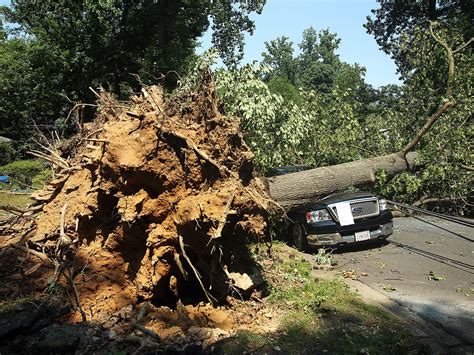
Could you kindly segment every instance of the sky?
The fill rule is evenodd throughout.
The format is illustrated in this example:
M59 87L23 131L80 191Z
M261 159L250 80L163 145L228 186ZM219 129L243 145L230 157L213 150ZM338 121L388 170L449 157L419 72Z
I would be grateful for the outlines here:
M253 36L247 36L246 41L244 63L262 59L261 54L265 49L265 41L270 41L281 36L287 36L294 44L295 50L301 41L303 30L312 26L318 31L327 28L332 32L337 34L341 41L340 47L338 52L342 60L351 63L358 63L366 68L366 81L376 87L399 82L395 64L388 55L379 50L374 38L366 32L363 26L371 9L379 7L375 0L267 0L262 14L254 16L256 28ZM201 52L210 46L210 33L206 33L202 40Z
M379 50L374 38L365 31L363 25L366 21L366 16L370 15L370 10L379 7L375 0L267 0L262 14L253 16L256 24L256 29L253 36L246 36L246 41L244 62L261 61L261 52L265 51L265 41L270 41L284 35L288 37L293 41L295 49L300 42L303 30L312 26L318 31L327 28L332 32L336 33L341 40L340 48L338 52L342 60L351 63L358 63L366 68L366 81L376 87L393 83L399 83L395 65L389 56ZM208 31L201 40L202 45L198 52L202 52L211 46L211 36ZM0 0L0 5L9 5L11 0Z

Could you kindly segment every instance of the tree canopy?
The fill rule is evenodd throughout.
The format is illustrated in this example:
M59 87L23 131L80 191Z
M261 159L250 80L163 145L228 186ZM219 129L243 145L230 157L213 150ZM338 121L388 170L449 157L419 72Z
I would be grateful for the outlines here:
M235 66L243 56L244 32L253 33L254 23L250 18L251 13L261 13L266 0L201 0L197 1L181 0L163 0L71 1L67 0L51 1L12 0L11 6L0 8L0 13L10 25L8 38L0 25L0 133L23 143L34 122L39 127L64 129L71 125L72 117L65 123L69 111L77 103L94 104L95 98L90 88L102 87L123 99L138 89L142 83L151 83L164 78L165 85L172 88L195 57L194 51L199 39L210 26L212 30L213 43L226 64ZM82 106L77 119L90 120L95 112L92 106Z

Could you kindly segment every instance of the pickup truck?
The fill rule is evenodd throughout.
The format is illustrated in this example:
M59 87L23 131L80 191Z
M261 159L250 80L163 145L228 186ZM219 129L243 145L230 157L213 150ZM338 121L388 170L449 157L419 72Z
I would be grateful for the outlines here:
M335 247L355 243L360 243L372 240L384 240L393 233L393 226L392 215L387 205L386 200L367 192L346 192L334 194L294 210L288 211L288 216L292 222L289 229L290 240L297 249L303 251L311 248L328 247Z

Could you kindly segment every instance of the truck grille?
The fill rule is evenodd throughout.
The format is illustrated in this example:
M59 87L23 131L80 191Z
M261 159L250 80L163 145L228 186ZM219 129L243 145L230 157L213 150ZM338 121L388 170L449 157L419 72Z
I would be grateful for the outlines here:
M379 213L379 206L378 201L379 200L375 199L374 200L364 201L359 201L350 203L351 208L353 216L354 219L358 219L371 216L378 215Z
M352 213L354 219L360 219L373 216L379 215L379 203L377 198L368 198L370 199L365 199L349 201ZM337 211L335 205L330 205L329 207L334 217L338 220Z

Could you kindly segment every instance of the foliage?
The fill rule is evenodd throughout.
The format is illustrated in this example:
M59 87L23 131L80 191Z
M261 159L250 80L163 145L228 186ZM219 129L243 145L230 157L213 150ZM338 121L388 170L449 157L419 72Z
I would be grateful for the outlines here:
M262 53L263 60L262 64L273 69L262 76L265 82L270 82L275 78L286 78L288 82L307 91L313 90L319 93L329 93L336 87L345 89L358 90L360 85L364 84L363 76L366 70L357 64L353 65L341 61L336 53L341 40L333 33L326 29L318 32L312 27L303 31L302 41L299 45L300 53L295 57L293 44L288 37L283 36L265 43L266 51Z
M262 53L263 60L261 64L268 66L273 70L266 75L266 81L273 77L286 78L293 86L296 82L296 71L297 61L294 57L293 43L285 36L281 37L266 43L265 41L266 51Z
M57 117L66 114L65 99L60 95L63 91L65 65L61 60L59 54L49 46L30 39L13 38L6 41L0 42L0 134L13 138L20 146L18 150L22 150L22 146L28 142L35 125L43 129L52 128ZM47 66L45 61L47 57Z
M334 265L336 264L336 260L331 256L332 252L332 250L327 250L323 248L320 248L316 254L314 256L314 260L317 265Z
M365 26L369 34L373 35L381 49L392 56L396 63L399 71L403 78L410 77L421 63L413 60L413 55L419 50L420 42L420 29L427 29L427 20L438 21L442 22L445 27L450 29L452 33L462 34L463 41L467 41L474 36L474 29L471 24L474 16L474 9L469 1L461 0L402 1L386 1L378 0L380 6L372 11L373 16L368 16ZM432 41L428 46L434 50ZM429 56L431 61L438 56ZM436 58L443 62L443 56Z
M268 43L262 64L247 65L229 70L217 69L214 74L218 93L229 113L241 118L246 140L254 151L258 168L264 173L274 166L301 164L313 166L326 166L399 151L412 139L416 131L437 108L445 88L447 66L443 49L421 28L416 31L418 47L410 52L409 60L419 68L407 77L404 86L389 85L376 90L364 82L364 67L342 63L335 52L340 40L328 31L317 32L313 29L306 30L300 47L302 51L296 58L288 38L283 37ZM459 143L472 140L473 129L467 124L472 112L472 70L472 58L467 50L456 53L457 70L455 84L455 106L442 117L416 148L420 154L424 165L416 171L403 173L390 179L380 171L374 192L404 202L413 202L427 195L434 197L451 196L461 200L459 214L467 204L461 201L468 198L472 184L471 150ZM193 76L212 65L216 55L206 54L193 69ZM438 27L438 31L448 43L459 45L460 41L455 34ZM189 88L198 83L183 79L182 83ZM314 70L307 71L312 65Z
M253 32L254 22L248 17L252 12L261 13L266 0L248 0L244 1L230 0L213 1L207 0L191 1L187 0L167 1L142 0L138 1L121 0L117 1L45 1L13 0L10 8L3 8L8 21L19 24L21 30L33 36L42 43L53 45L62 53L64 61L68 63L72 83L76 85L78 100L87 99L89 85L101 85L112 90L118 95L122 93L121 84L126 83L133 87L138 83L129 73L140 74L143 80L149 80L171 70L179 72L193 55L197 40L208 28L210 19L212 19L213 41L226 64L238 61L242 55L244 37L242 32Z
M49 169L45 163L39 160L21 160L10 163L4 166L0 166L0 174L6 175L12 178L11 184L8 188L17 188L23 190L33 188L41 188L44 183L50 176Z
M241 118L246 140L255 154L257 167L264 173L274 166L298 164L321 166L345 162L363 157L363 149L357 149L363 142L363 132L360 125L362 108L357 93L364 83L362 68L341 62L335 53L339 40L327 31L321 31L319 43L314 42L315 31L311 29L305 35L302 46L305 50L302 55L291 61L291 44L285 39L266 44L271 51L261 64L246 65L229 70L218 68L214 74L218 94L223 101L228 112ZM297 89L285 72L291 69L295 74L295 80L301 83L306 72L302 73L300 69L305 67L297 63L313 63L316 67L322 58L334 69L330 81L309 84L307 89L301 88ZM188 76L180 80L180 90L188 90L198 85L196 79L204 69L212 66L216 58L216 53L208 52L196 61ZM285 47L286 54L279 54L280 47ZM349 82L352 86L344 87L338 86ZM288 65L282 68L286 59ZM279 75L273 75L276 70ZM354 81L354 76L360 79Z
M125 99L132 93L140 89L141 83L151 83L161 78L166 86L173 87L178 77L195 57L194 52L198 40L212 23L213 43L226 64L235 65L242 56L244 32L253 33L254 23L250 16L254 13L261 13L266 0L200 0L196 1L182 0L98 1L82 0L78 1L52 0L41 1L13 0L9 7L0 7L0 16L9 23L8 38L0 21L0 133L16 140L21 145L26 145L34 123L42 130L60 129L67 136L79 121L89 121L95 113L93 106L96 98L90 88L97 89L101 87L114 93L120 98ZM78 102L90 104L79 108L71 118L70 111Z
M284 102L289 103L295 104L299 106L302 104L302 99L297 88L285 77L278 77L274 76L268 81L267 86L271 93L279 95L283 98Z
M225 64L231 66L236 65L243 58L244 32L252 34L255 28L254 22L250 19L249 14L254 12L260 15L267 0L224 0L212 1L206 0L210 5L210 13L212 20L212 27L213 33L212 38L215 46Z
M0 142L0 166L5 165L11 162L16 158L17 154L16 150L13 147L11 143L5 142Z
M427 20L436 20L435 33L455 51L474 34L468 18L472 18L472 8L466 8L466 1L431 1L426 3L400 3L382 2L379 9L374 10L375 18L369 18L366 27L375 37L382 49L393 56L404 81L404 85L395 105L386 108L380 118L383 123L394 150L406 144L413 135L413 127L421 127L428 116L434 113L445 95L447 82L447 59L444 50L429 34ZM406 172L397 176L391 180L381 178L378 188L379 192L394 199L411 202L426 197L449 197L457 201L457 213L465 213L469 208L470 191L473 183L472 168L472 145L464 143L471 141L474 133L469 121L472 116L473 99L472 94L473 72L473 59L470 46L454 54L456 67L453 94L454 106L440 118L416 148L421 155L423 167L414 172ZM382 141L372 146L375 150Z

